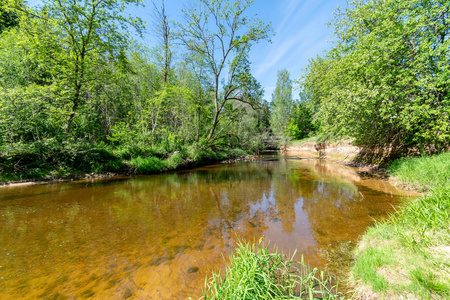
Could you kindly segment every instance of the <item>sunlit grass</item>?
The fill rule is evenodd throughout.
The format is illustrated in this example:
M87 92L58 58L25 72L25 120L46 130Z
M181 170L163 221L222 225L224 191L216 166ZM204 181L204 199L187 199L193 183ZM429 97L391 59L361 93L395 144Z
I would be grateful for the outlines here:
M437 186L449 184L450 172L450 152L442 154L426 157L406 158L400 159L394 162L389 168L389 173L393 176L397 177L400 183L423 190L429 190Z
M380 292L385 298L409 295L415 299L448 299L450 295L450 187L449 183L450 173L450 154L446 153L437 156L408 159L402 159L394 163L390 169L391 174L395 174L400 182L424 190L430 190L427 194L406 203L387 219L377 223L375 227L369 229L363 237L357 249L356 261L352 273L355 281L360 282L360 286L370 286L372 292ZM374 259L378 262L372 263Z
M211 300L252 299L256 300L261 299L345 299L345 295L337 291L337 287L332 285L330 279L317 269L309 269L302 259L298 262L283 255L278 253L275 247L271 253L268 247L263 246L261 241L256 245L250 245L249 243L239 242L236 250L230 256L230 262L224 273L215 273L205 282L204 296L200 299Z

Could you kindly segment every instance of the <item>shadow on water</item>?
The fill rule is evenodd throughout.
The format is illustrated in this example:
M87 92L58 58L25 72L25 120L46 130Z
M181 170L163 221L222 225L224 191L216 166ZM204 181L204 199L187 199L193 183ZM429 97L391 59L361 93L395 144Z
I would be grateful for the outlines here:
M77 298L184 299L190 296L200 296L206 274L224 267L223 255L232 252L238 238L253 241L263 237L286 253L299 249L312 266L326 268L338 275L349 258L346 254L356 240L374 220L383 217L406 198L401 192L384 181L361 178L351 169L315 159L280 158L274 155L260 157L252 162L208 166L189 171L98 182L90 181L0 189L0 299L70 297Z

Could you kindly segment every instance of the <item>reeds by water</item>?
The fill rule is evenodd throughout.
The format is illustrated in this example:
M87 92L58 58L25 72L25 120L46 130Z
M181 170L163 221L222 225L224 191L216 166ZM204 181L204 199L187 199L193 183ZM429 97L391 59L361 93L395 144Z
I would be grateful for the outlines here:
M204 293L201 299L208 300L213 300L250 299L254 300L263 299L345 299L345 295L337 291L337 286L333 285L331 279L317 269L310 269L303 260L297 261L277 252L279 251L275 248L270 252L268 246L263 246L261 239L258 244L254 245L240 241L238 242L236 250L230 256L230 262L224 273L214 273L205 283Z

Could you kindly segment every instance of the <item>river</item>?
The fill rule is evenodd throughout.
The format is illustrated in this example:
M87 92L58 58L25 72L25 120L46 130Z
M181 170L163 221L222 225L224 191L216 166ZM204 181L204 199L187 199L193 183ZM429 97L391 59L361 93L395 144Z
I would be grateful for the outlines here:
M287 254L297 249L311 266L329 270L337 275L348 257L347 251L371 223L393 211L394 207L407 199L406 195L386 181L370 178L361 178L354 169L317 159L303 159L297 156L264 155L247 162L212 165L191 170L158 175L116 178L107 180L88 180L27 186L0 187L0 299L181 299L201 296L205 278L213 270L220 270L225 264L224 257L234 249L237 239L257 242L260 238Z

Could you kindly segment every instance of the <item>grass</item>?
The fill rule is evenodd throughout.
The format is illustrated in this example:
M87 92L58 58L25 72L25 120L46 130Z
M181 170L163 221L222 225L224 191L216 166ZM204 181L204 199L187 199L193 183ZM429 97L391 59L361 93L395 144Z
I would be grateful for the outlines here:
M271 253L268 247L263 247L261 239L257 245L253 245L243 242L238 242L237 248L230 256L230 262L223 275L219 272L212 275L210 279L205 282L204 294L200 299L209 300L229 300L233 299L240 300L250 299L254 300L265 299L345 299L345 295L337 291L337 287L332 285L330 279L321 272L316 269L310 270L302 260L298 262L283 255L278 253L275 247Z
M400 159L396 161L390 166L389 171L392 176L397 177L399 182L405 186L417 188L422 191L430 190L434 187L441 186L449 184L450 170L450 152L427 157L406 158Z
M222 160L229 158L234 158L245 155L248 153L241 149L232 149L220 151L214 151L208 148L205 149L194 146L190 146L180 152L176 152L172 154L167 158L159 158L154 156L144 157L139 156L130 160L129 164L134 168L136 174L153 174L167 171L176 170L182 167L187 166L191 167L206 163Z
M353 281L358 283L361 288L362 293L375 293L378 298L441 299L450 299L450 187L449 183L450 175L450 152L435 156L406 159L401 159L393 163L389 169L390 173L396 176L399 182L410 187L430 192L422 196L408 202L386 220L377 223L375 227L369 229L362 238L356 251L356 259L352 272Z
M391 264L392 260L390 256L386 255L386 250L377 248L370 247L365 250L365 255L356 261L354 268L354 273L365 282L370 282L372 285L372 290L377 291L385 291L387 286L387 282L384 277L377 273L377 269L386 264Z
M137 174L151 174L160 172L166 170L168 165L167 160L163 160L159 158L151 156L146 158L140 157L135 158L131 160L130 165L135 166L135 170Z

